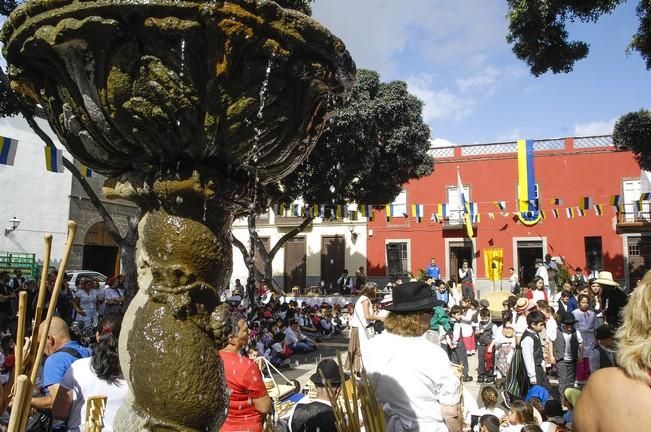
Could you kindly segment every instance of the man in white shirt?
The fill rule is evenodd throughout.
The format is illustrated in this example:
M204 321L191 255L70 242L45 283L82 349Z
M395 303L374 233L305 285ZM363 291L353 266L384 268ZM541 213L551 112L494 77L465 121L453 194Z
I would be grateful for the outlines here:
M376 389L376 396L384 411L387 432L394 432L406 430L416 430L432 432L461 432L463 420L460 410L461 387L459 380L453 371L446 353L439 347L423 337L428 329L436 299L429 286L423 282L409 282L393 289L393 304L386 308L390 312L385 321L385 331L370 340L368 350L368 363L365 356L365 367Z

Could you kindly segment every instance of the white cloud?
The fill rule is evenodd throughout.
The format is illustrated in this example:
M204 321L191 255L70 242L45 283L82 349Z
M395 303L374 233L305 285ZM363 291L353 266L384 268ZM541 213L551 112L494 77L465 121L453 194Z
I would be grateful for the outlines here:
M574 136L584 136L605 135L613 133L614 125L617 119L618 118L614 118L606 121L597 121L585 123L576 124L574 127Z
M497 135L494 141L497 142L506 142L515 141L519 139L524 139L524 134L520 128L516 128L508 131L501 132Z
M373 69L384 75L391 75L400 68L397 57L407 50L417 52L419 58L428 62L430 67L445 64L471 65L475 67L485 63L485 52L496 47L507 50L503 37L506 31L505 6L502 2L466 0L412 0L408 2L392 0L326 0L313 3L313 16L343 40L359 67Z
M462 92L465 92L479 90L484 90L489 94L493 93L498 79L501 75L497 68L491 66L487 66L477 74L466 78L457 80L457 85Z
M423 113L424 120L429 123L436 120L449 119L459 120L471 114L476 108L476 101L469 97L465 97L455 94L446 88L438 89L434 89L434 81L432 75L421 74L420 75L411 77L406 80L410 92L424 102Z
M432 148L447 147L456 146L459 144L456 144L446 139L442 138L435 138L430 140L430 147Z

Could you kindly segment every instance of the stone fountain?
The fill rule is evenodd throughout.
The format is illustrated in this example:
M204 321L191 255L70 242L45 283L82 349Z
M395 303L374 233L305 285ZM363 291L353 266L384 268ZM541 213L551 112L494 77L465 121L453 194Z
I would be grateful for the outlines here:
M215 350L224 344L229 322L227 309L219 304L220 293L228 284L232 267L230 228L234 218L264 203L264 194L308 156L341 94L352 85L355 67L342 42L309 17L280 7L273 1L94 0L30 0L15 10L1 32L11 85L30 105L42 107L61 142L78 160L108 177L103 190L107 197L130 199L142 208L137 253L139 291L126 313L120 346L121 363L130 388L130 403L122 408L115 430L188 431L216 431L225 418L228 399L221 364Z

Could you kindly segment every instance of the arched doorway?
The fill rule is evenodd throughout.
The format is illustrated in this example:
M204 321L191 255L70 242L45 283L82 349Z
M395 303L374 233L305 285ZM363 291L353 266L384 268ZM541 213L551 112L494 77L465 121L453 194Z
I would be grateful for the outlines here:
M91 270L99 272L109 277L115 272L116 264L116 259L118 258L119 248L112 238L109 234L104 222L97 222L89 228L85 236L84 241L82 266L84 270Z

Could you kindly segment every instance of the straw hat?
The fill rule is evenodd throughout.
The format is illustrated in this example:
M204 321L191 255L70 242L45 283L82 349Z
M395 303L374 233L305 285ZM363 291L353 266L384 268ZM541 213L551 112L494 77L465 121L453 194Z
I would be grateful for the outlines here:
M601 285L613 286L614 287L619 287L619 284L616 282L614 280L611 272L605 271L600 271L599 274L598 278L593 281L593 282L598 283Z
M522 297L518 299L516 304L514 308L516 312L521 313L532 309L537 306L536 305L528 299L523 297Z

